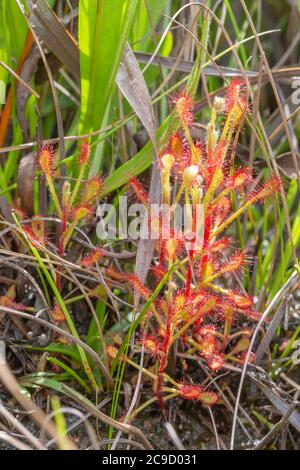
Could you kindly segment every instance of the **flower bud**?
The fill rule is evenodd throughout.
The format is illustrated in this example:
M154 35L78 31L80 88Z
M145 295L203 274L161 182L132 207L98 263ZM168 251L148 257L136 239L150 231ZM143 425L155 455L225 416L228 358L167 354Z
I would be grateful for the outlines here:
M52 146L46 145L44 145L41 150L39 156L39 163L41 168L45 175L49 177L53 174L54 166L54 152Z
M190 186L193 180L196 176L198 174L199 170L198 166L194 165L191 165L184 170L183 175L183 180L184 186L188 189Z
M65 208L69 206L70 197L71 193L71 187L69 182L67 181L65 181L63 186L63 190L62 203L63 208Z
M175 160L172 154L168 153L166 154L165 154L161 157L161 161L163 169L167 171L168 173L171 170L174 164Z
M221 113L224 109L225 103L225 99L222 97L218 97L218 96L214 98L213 106L214 108L217 113Z
M170 238L170 239L166 241L166 249L168 253L169 257L173 258L175 256L177 248L178 248L178 240L177 240L174 238Z

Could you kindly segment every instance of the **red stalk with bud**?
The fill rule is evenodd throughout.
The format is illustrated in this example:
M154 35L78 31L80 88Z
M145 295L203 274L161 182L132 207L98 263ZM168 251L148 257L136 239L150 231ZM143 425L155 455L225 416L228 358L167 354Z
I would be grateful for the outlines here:
M58 246L58 253L61 258L64 258L65 251L77 225L90 218L93 213L95 205L102 190L103 186L103 178L100 176L95 176L85 180L88 169L88 165L90 153L90 147L88 142L82 142L81 149L78 160L80 166L79 175L73 189L68 181L64 182L62 198L60 202L55 189L55 160L53 147L46 145L42 147L39 156L39 163L42 173L46 180L61 226L61 233ZM81 264L87 267L91 266L99 260L103 253L102 248L97 248L81 260ZM45 237L37 236L36 231L29 226L23 228L32 243L39 248L45 245ZM60 289L61 281L61 274L60 269L58 266L56 277L56 285Z

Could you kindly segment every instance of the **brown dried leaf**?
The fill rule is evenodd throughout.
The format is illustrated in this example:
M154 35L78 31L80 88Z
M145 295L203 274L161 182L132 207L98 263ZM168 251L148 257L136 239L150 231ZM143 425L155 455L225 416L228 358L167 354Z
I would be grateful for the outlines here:
M34 180L36 169L36 158L35 154L31 153L22 158L19 164L17 180L17 187L20 200L20 205L22 210L29 216L33 215L34 211Z
M155 120L154 113L148 88L135 56L128 43L127 43L125 47L122 59L116 78L116 82L120 90L131 106L147 131L155 149L156 149L156 143Z
M152 142L156 155L157 151L155 120L150 94L143 76L133 52L128 44L126 44L123 56L116 79L117 84L122 93L132 107L147 131ZM155 240L146 239L140 239L138 246L136 261L136 273L143 283L145 282L151 263L155 246ZM149 198L151 204L159 203L160 199L160 179L158 170L156 164L154 163L151 180ZM147 222L145 218L143 226L146 227Z
M28 142L29 138L29 133L27 121L25 117L25 107L28 99L31 93L22 83L18 83L16 90L16 101L17 115L20 126L21 127L24 139L24 142ZM38 49L34 46L31 51L24 63L21 71L20 76L26 83L30 83L32 77L36 71L37 67L38 60L40 56Z
M29 22L40 40L44 42L51 51L59 58L61 62L67 66L72 74L76 77L80 77L79 56L79 51L76 43L74 39L54 12L50 7L45 0L28 0L29 12Z

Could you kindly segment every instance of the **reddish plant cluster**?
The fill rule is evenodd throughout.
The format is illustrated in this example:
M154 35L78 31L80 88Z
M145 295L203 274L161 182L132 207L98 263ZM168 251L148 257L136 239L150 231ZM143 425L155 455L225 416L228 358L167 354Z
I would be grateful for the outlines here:
M54 157L53 148L49 146L44 146L40 152L39 161L40 166L46 178L56 209L61 221L61 233L59 245L59 255L63 257L67 245L74 231L75 227L83 221L89 219L93 213L95 204L103 187L103 180L101 176L95 176L83 181L87 172L90 152L90 148L88 142L83 142L81 146L81 151L78 160L80 167L78 178L72 192L69 182L65 182L63 189L62 199L61 203L57 198L53 183L54 166ZM83 266L90 266L97 262L103 254L101 248L96 248L90 255L80 261ZM60 284L60 276L58 272L56 281L58 288Z
M252 192L247 189L252 181L251 168L234 168L234 146L248 110L248 103L245 83L238 78L232 80L224 98L215 97L205 140L195 141L191 136L189 128L194 120L192 98L185 93L181 93L174 101L180 129L171 136L166 147L159 157L159 167L161 176L162 202L169 211L170 219L174 216L173 207L183 201L193 234L198 223L196 207L200 204L203 208L203 239L200 247L195 238L188 241L170 230L168 237L160 223L154 266L151 270L158 283L175 266L159 296L156 300L147 318L151 325L152 334L144 336L144 349L157 363L156 395L162 407L165 377L169 356L177 341L179 350L188 354L198 354L212 372L217 372L223 367L225 360L243 364L245 352L248 348L251 335L251 321L260 318L253 305L253 298L237 287L236 279L247 265L249 260L248 251L234 248L235 242L224 233L229 226L254 203L264 200L281 190L281 180L273 177ZM218 401L215 393L203 390L198 385L178 384L177 394L183 398L202 402L210 406ZM148 200L148 196L136 178L131 185L142 203ZM233 211L232 198L234 193L239 207Z
M175 348L186 355L198 355L210 371L216 373L221 370L225 362L243 363L250 341L254 322L260 318L260 314L254 310L253 298L240 288L237 280L249 263L250 257L247 251L236 246L236 242L226 234L228 227L251 206L272 196L282 188L280 178L274 177L252 190L248 189L253 183L250 167L234 168L234 154L238 136L249 108L245 83L239 78L232 80L224 97L214 98L205 139L197 141L191 137L190 128L194 121L193 100L185 91L174 100L179 129L171 135L158 160L161 182L161 202L172 229L167 227L161 214L150 219L150 227L155 229L157 239L149 286L144 285L137 275L117 270L106 265L106 274L109 286L119 283L128 285L143 302L148 300L156 287L163 285L158 295L149 307L142 326L142 344L146 352L155 363L155 373L142 369L149 376L154 377L156 398L163 408L167 393L210 406L218 402L218 395L199 384L175 381L168 374L169 358ZM53 148L46 146L42 148L39 159L40 167L46 179L60 221L59 256L63 256L76 227L92 217L97 200L103 188L103 178L98 176L87 178L90 147L86 142L82 145L79 160L79 175L72 190L69 182L65 182L61 201L56 194L53 181L56 169ZM47 240L43 224L38 218L23 230L37 250L46 245ZM142 183L135 177L130 179L128 187L137 199L149 209L150 198ZM83 268L93 268L106 254L102 247L96 247L78 261ZM188 230L183 232L174 227L175 210L178 203L184 206ZM54 321L60 323L65 321L65 314L55 302L51 312ZM101 285L90 292L90 297L101 295ZM56 287L60 289L60 270L56 270ZM4 300L9 306L18 307L7 295ZM122 356L132 367L137 366L129 357ZM167 387L165 382L170 382L174 388Z
M0 306L5 307L16 310L26 310L26 306L22 304L15 301L16 293L16 288L14 284L13 284L4 295L0 296Z

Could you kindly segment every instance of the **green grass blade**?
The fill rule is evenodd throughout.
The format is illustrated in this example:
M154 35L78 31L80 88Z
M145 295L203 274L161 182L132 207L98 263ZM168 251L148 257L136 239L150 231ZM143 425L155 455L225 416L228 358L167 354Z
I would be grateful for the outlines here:
M114 87L114 82L119 66L132 21L137 1L133 0L80 0L79 7L79 37L81 84L81 132L89 132L100 128Z

